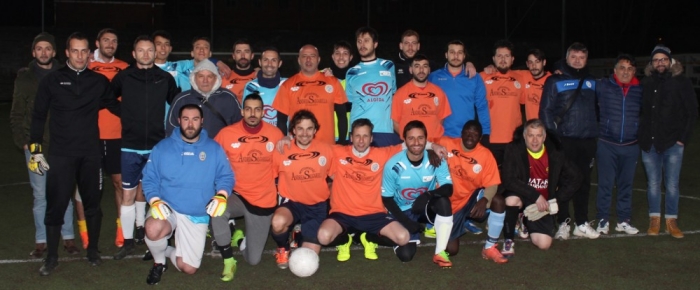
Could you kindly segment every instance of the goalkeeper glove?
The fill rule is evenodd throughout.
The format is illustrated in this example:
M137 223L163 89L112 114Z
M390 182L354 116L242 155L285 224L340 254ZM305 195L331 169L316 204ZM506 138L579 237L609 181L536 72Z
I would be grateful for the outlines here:
M154 219L163 220L167 220L167 218L171 215L172 211L172 210L167 203L162 200L159 199L151 203L150 208L151 214Z
M558 206L556 198L548 200L549 204L549 209L548 207L549 214L553 215L558 213Z
M536 221L549 214L548 211L539 211L537 207L537 204L530 204L524 211L524 215L531 221Z
M29 150L31 154L28 164L28 169L32 172L39 175L44 175L45 172L50 169L49 165L42 153L42 149L41 144L37 143L33 143L29 145Z
M225 195L221 194L216 194L208 203L206 206L206 212L212 217L218 217L224 214L227 204L227 198Z

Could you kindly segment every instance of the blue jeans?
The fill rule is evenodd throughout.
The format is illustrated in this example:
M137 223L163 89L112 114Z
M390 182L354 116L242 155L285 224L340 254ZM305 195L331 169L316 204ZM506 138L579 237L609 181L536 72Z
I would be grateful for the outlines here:
M656 152L655 148L652 146L649 152L642 151L642 159L645 169L648 181L648 187L647 191L649 206L649 216L660 216L662 171L665 190L665 218L677 218L678 214L679 190L679 179L683 156L684 146L680 145L676 143L670 148L662 152Z
M35 233L35 243L46 243L46 230L44 222L47 204L46 197L46 174L40 175L34 173L28 170L29 177L29 181L33 191L34 202L33 203L33 213L36 232ZM73 210L73 204L69 202L69 204L64 217L64 223L61 230L61 233L64 240L70 239L74 239ZM28 162L31 155L28 150L25 150L25 161Z
M598 173L598 185L596 201L596 206L597 210L596 219L599 220L603 219L608 220L610 215L609 211L612 197L613 186L616 185L617 189L617 195L616 210L618 223L630 220L632 207L632 184L634 179L637 163L639 156L639 144L620 146L600 140L598 142L596 157Z

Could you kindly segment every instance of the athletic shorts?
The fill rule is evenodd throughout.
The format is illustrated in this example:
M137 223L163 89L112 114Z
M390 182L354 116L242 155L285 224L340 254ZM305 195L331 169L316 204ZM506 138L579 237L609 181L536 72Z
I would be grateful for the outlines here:
M343 228L345 232L366 232L374 234L378 234L387 225L396 219L385 213L378 213L359 216L352 216L338 212L334 212L327 217L336 221Z
M137 188L143 176L142 171L146 164L150 155L151 154L140 154L135 152L123 151L121 153L122 185L123 189L133 189Z
M410 219L417 222L421 223L425 223L434 224L434 220L436 215L428 206L429 202L422 205L415 203L413 204L412 208L402 212ZM414 242L420 245L420 233L412 233L410 236L410 242ZM420 213L414 213L418 211Z
M174 231L176 250L176 256L181 257L185 263L195 268L200 268L202 258L205 246L208 227L208 219L190 216L178 213L173 210L167 220L170 224L173 231L165 238L168 239L172 236Z
M100 141L102 157L102 166L106 174L111 175L117 174L121 174L121 139L101 139Z
M529 221L525 216L523 220L527 228L529 233L535 233L544 234L549 236L554 237L555 233L556 225L555 219L556 215L547 215L536 221ZM510 191L503 192L504 197L514 196L519 197L523 205L521 210L532 204L522 198L514 192Z
M293 218L292 225L300 223L301 225L301 233L304 241L316 244L319 244L317 237L318 231L323 220L327 217L328 207L325 201L312 205L308 205L292 201L287 201L280 205L280 207L286 207L292 214Z
M399 136L395 133L379 133L375 132L374 134L373 132L373 141L371 145L373 146L380 147L386 147L395 145L400 144L403 142Z
M475 219L471 218L470 213L473 208L476 204L484 195L484 188L479 188L471 195L466 205L453 214L453 225L449 240L456 239L463 235L466 231L464 224L467 220L472 220L480 223L486 221L489 215L490 211L489 209L486 210L486 214L480 219Z

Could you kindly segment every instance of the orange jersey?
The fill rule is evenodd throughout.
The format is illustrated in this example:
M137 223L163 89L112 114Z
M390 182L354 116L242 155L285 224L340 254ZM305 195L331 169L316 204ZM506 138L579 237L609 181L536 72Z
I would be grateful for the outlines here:
M313 141L307 149L301 149L293 141L291 150L285 147L285 153L281 154L275 150L273 157L273 164L272 168L274 175L279 177L278 182L278 188L280 195L284 198L307 205L313 205L327 200L331 194L325 177L329 176L333 161L333 154L331 145L321 142Z
M234 94L238 99L240 104L243 104L243 95L244 89L247 83L257 77L257 71L253 70L250 74L246 75L240 75L235 72L235 70L232 70L229 78L222 78L221 87L225 88L229 90L234 93Z
M548 72L545 72L545 75L538 79L534 79L532 75L529 71L524 70L521 73L525 87L525 95L526 99L525 104L526 120L535 119L539 118L539 113L540 101L543 90L543 87L546 80L552 74Z
M213 139L222 146L235 173L235 184L233 189L252 205L262 208L270 208L277 205L277 191L273 173L271 169L273 162L273 153L276 144L283 136L278 128L262 121L262 127L258 133L249 133L244 127L244 122L237 122L222 129Z
M120 118L110 112L106 109L100 109L98 115L98 124L100 136L100 139L120 139L122 130ZM127 68L128 64L125 62L114 58L112 62L108 63L105 63L97 61L90 61L87 68L101 74L108 78L111 81L117 73ZM122 96L118 96L120 101Z
M447 160L449 169L453 184L453 194L450 198L453 213L455 213L464 207L467 203L474 191L479 188L484 188L495 185L499 185L501 182L497 164L490 150L479 144L469 153L464 151L461 138L455 138L443 137L438 143L445 147L448 152Z
M346 104L348 100L344 90L339 81L334 77L327 77L323 74L319 72L312 77L308 77L300 73L293 76L283 83L280 87L273 102L272 107L291 118L298 111L304 109L311 111L318 120L320 127L315 136L315 140L329 144L335 144L335 139L334 104Z
M369 153L360 159L353 154L352 146L333 146L334 159L331 174L334 178L331 192L330 205L330 213L338 212L352 216L359 216L378 213L387 213L383 204L381 195L382 175L386 161L394 155L402 150L402 145L396 145L389 147L371 147Z
M508 143L512 141L514 130L522 124L522 117L520 105L525 103L524 85L520 73L511 70L504 74L498 72L491 74L480 73L486 88L486 97L488 104L491 122L491 126L490 143Z
M391 113L391 119L399 124L399 130L398 134L402 135L403 129L407 123L413 120L419 120L423 122L427 129L427 135L429 140L437 140L444 135L444 128L441 122L452 113L445 93L436 85L427 81L426 87L422 88L418 87L411 81L397 90L393 97Z

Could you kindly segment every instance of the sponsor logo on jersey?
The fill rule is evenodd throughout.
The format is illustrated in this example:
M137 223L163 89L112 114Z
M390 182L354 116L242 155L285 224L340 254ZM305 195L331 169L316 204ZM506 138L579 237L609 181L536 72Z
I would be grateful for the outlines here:
M414 200L423 193L429 190L428 189L427 187L421 187L419 188L408 188L402 189L400 193L402 198L406 200Z
M297 153L289 155L287 158L291 160L296 160L313 159L321 155L321 153L316 151L312 151L314 152L302 153Z
M387 94L389 91L389 85L385 82L378 82L376 83L367 83L362 86L361 90L363 95L374 97L381 96Z
M391 77L391 72L389 71L379 71L379 75L382 76Z
M328 103L328 100L313 93L308 93L298 98L297 101L298 104L314 104L318 103L319 104Z
M360 171L348 171L343 174L343 177L357 182L364 183L368 183L374 181L379 177L375 174L371 175L367 175L364 173Z
M267 137L263 136L243 136L239 138L238 137L238 141L242 143L265 143L269 141L269 140Z
M434 176L430 175L432 176L422 176L422 182L429 182L433 180Z
M430 92L425 92L421 93L417 92L416 93L412 93L407 96L410 98L432 98L436 96L434 93Z
M324 81L318 80L314 80L316 81L302 81L295 83L295 87L312 86L325 86L327 83Z
M316 172L313 168L309 167L304 167L297 173L292 173L292 180L298 180L303 181L311 179L325 178L325 176L320 172Z
M454 149L449 153L451 153L456 156L464 159L470 164L477 164L478 162L477 160L471 157L464 154L459 150L455 149Z
M426 115L437 115L437 111L432 108L434 107L427 105L423 104L416 108L411 108L410 116L411 115L423 116Z
M275 110L272 106L268 105L264 105L263 112L263 120L270 124L276 125L277 117L277 110Z
M262 152L258 150L252 150L248 152L246 156L241 155L237 156L239 157L235 160L236 162L245 163L268 162L272 160L272 157L268 154Z

